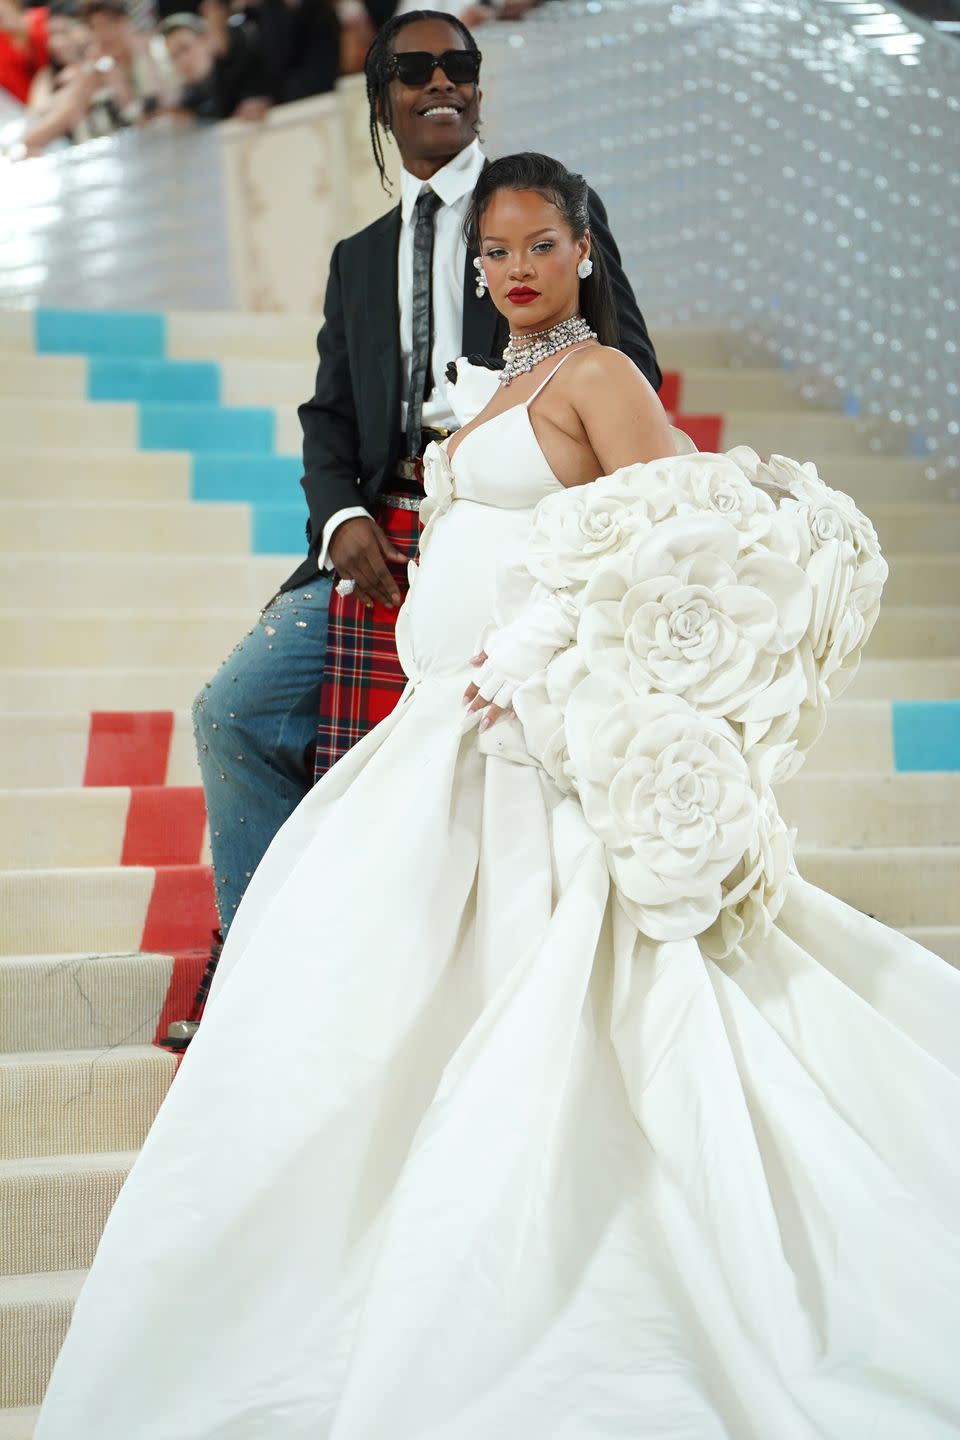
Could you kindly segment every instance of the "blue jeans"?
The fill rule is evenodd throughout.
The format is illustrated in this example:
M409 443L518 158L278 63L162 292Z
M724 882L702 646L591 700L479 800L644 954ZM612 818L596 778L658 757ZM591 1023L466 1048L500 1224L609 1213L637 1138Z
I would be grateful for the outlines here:
M315 583L277 597L198 695L193 704L194 731L209 822L217 906L223 932L227 931L250 879L276 833L311 788L320 691L324 672L331 579L318 577Z

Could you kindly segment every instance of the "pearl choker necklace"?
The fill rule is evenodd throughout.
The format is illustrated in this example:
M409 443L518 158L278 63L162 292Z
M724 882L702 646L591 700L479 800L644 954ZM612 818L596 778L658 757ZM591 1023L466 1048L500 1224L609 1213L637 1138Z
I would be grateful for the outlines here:
M521 335L511 335L503 354L505 368L499 372L499 382L506 387L517 376L530 371L542 360L572 345L597 338L596 334L581 316L572 316L545 330Z

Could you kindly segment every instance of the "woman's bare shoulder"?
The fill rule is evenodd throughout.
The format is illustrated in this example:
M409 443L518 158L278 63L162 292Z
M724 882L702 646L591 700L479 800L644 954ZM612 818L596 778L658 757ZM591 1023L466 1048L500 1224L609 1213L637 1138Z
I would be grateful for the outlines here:
M655 399L657 394L630 357L614 347L599 345L587 345L576 353L567 369L575 371L578 382L600 389L605 389L612 385L623 394L634 398L646 394Z
M568 376L567 393L590 439L603 473L610 473L620 466L673 453L673 443L666 414L656 392L629 357L612 347L592 346L582 350L565 368L568 372L576 366L575 374Z

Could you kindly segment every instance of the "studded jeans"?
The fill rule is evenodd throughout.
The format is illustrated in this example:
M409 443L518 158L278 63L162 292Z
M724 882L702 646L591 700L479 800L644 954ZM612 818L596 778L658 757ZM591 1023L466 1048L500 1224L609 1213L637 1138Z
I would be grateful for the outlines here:
M217 905L223 931L227 931L252 874L278 830L309 791L313 778L313 748L325 658L331 580L319 577L316 583L277 597L196 698L193 707L194 730L210 828Z

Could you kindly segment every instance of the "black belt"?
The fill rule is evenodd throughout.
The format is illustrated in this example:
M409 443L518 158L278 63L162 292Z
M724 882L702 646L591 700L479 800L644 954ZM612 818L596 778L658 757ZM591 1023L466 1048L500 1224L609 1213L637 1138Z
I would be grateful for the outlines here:
M395 474L395 482L391 482L391 491L403 493L403 482L413 487L409 493L422 494L422 490L417 481L414 468L415 460L421 458L426 447L431 443L439 443L449 437L453 431L437 427L423 427L421 432L422 440L420 452L417 457L404 456L405 437L401 437L399 449L400 457L397 462Z

